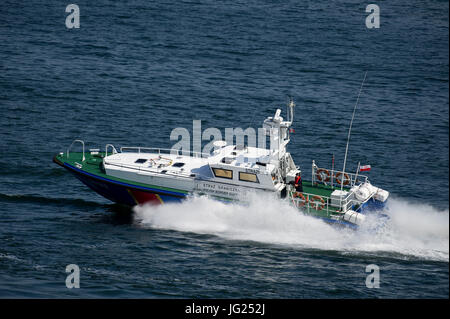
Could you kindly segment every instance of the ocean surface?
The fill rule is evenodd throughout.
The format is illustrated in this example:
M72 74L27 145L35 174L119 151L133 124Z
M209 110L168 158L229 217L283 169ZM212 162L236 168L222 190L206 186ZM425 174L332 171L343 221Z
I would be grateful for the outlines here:
M366 1L143 1L75 1L80 9L80 28L66 28L66 1L0 1L0 249L0 298L449 298L449 1L379 1L380 28L366 28ZM354 119L346 168L355 172L358 163L371 165L370 180L392 194L385 212L391 218L383 223L373 219L359 231L337 229L273 201L256 197L248 207L221 204L206 198L193 198L182 204L130 209L115 205L87 188L62 168L51 162L53 155L66 149L74 139L83 139L89 148L104 147L107 142L119 146L171 147L170 132L176 127L192 129L192 120L202 120L202 128L257 127L279 107L284 111L288 95L296 100L295 130L288 148L296 162L308 176L313 158L319 166L330 167L333 153L339 168L343 163L347 133L358 92L366 70L367 75ZM80 289L66 289L66 265L75 264L80 268ZM374 264L380 268L380 288L366 288L366 266Z

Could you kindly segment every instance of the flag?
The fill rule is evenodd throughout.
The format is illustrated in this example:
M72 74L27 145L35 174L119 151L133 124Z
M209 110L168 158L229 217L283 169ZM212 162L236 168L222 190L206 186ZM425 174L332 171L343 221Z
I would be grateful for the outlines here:
M295 133L295 130L292 128L290 128L289 131L291 133Z
M364 166L360 166L360 172L366 171L370 171L371 170L371 166L369 165L362 165Z

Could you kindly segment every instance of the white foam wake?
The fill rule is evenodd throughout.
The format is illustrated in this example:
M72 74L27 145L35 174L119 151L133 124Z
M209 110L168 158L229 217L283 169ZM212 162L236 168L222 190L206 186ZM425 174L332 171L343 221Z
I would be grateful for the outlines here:
M303 215L286 203L275 199L253 195L249 205L225 204L206 197L193 197L180 204L168 204L157 206L135 206L135 222L144 227L148 227L217 235L228 239L249 240L268 243L292 245L297 247L341 251L346 253L369 252L379 252L398 253L403 256L408 255L427 259L449 261L449 210L440 211L430 206L412 204L404 200L391 198L384 212L390 219L381 219L374 215L369 215L365 223L359 230L339 229L328 224L319 219Z

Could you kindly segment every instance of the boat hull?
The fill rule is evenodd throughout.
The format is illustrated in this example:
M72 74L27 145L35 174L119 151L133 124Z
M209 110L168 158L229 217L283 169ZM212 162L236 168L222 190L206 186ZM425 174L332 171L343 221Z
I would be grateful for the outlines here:
M186 194L161 190L149 187L143 187L118 181L92 174L67 163L62 163L55 158L54 162L65 168L75 176L80 181L100 195L116 203L130 206L134 206L140 204L160 204L172 202L180 202L186 198Z

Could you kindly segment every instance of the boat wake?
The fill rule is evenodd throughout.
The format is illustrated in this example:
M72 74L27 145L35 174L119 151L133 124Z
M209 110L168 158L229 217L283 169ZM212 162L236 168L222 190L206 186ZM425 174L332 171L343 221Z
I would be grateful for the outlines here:
M432 260L449 261L449 210L440 211L429 205L415 205L403 199L391 198L383 212L388 218L381 218L374 213L368 215L365 223L356 231L350 229L334 227L317 218L303 215L286 203L264 197L253 195L248 205L221 203L206 197L193 197L180 204L168 204L157 206L144 205L135 207L134 221L141 226L160 229L166 229L214 235L233 240L247 240L275 244L287 245L301 248L340 251L345 254L354 254L367 253L382 256L394 256L407 259L411 257Z

